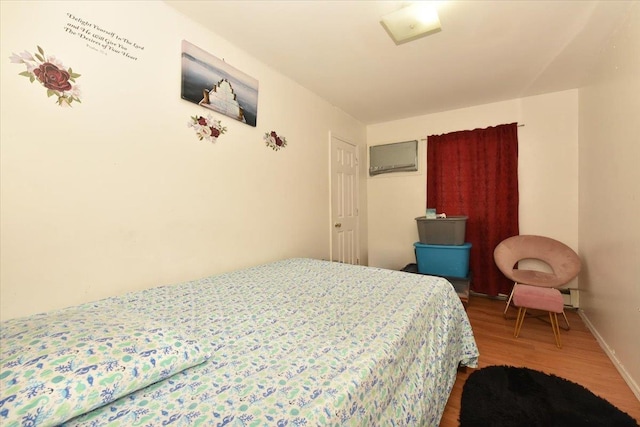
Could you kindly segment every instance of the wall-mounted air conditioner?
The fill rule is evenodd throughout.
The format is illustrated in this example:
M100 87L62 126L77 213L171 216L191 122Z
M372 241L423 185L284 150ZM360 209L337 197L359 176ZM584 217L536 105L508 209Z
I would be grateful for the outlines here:
M418 140L409 141L371 146L369 148L369 175L371 176L393 172L405 172L418 170Z

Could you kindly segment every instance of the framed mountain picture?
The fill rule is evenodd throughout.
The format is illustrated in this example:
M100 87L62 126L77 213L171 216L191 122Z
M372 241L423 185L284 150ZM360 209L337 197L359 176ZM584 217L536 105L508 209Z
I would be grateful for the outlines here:
M192 102L252 126L257 127L258 81L216 57L183 39L182 44L182 74L181 95L182 99Z

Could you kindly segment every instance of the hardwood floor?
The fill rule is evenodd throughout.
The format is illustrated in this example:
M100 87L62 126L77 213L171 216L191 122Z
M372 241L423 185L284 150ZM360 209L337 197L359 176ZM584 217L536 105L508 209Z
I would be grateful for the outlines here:
M559 376L582 385L597 395L605 399L640 422L640 402L623 379L575 310L566 310L571 327L569 331L563 330L564 320L559 318L562 349L557 349L550 324L535 318L525 318L519 338L513 338L513 332L517 310L512 308L508 312L508 319L504 319L503 314L505 301L496 299L472 296L467 310L480 353L478 368L495 365L523 366ZM457 375L457 379L441 420L441 427L457 427L463 384L474 369L467 368L464 373L461 369Z

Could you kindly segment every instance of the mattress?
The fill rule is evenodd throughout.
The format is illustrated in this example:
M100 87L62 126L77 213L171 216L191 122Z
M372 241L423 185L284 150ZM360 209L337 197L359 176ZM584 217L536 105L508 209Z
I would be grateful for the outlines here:
M310 259L290 259L169 286L162 286L44 314L6 321L1 326L0 420L2 425L135 426L211 426L420 425L437 426L446 404L459 366L476 367L479 353L464 309L451 284L442 278Z

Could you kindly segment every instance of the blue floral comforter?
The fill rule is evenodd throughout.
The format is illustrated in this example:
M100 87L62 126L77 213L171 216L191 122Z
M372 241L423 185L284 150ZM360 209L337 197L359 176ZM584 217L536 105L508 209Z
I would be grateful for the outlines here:
M388 270L307 259L290 259L185 283L145 290L72 308L99 318L122 319L121 329L126 331L128 318L149 325L152 332L170 340L161 347L170 354L173 371L165 369L138 389L63 422L70 426L162 426L313 426L320 425L383 426L438 425L456 376L458 364L476 367L478 352L466 313L452 286L445 279ZM0 424L8 423L9 408L22 398L23 408L30 403L18 389L22 379L2 373L4 380L11 382L13 401L0 389ZM111 373L99 373L100 362L93 360L96 370L91 383L124 390ZM79 402L84 402L82 378L72 378L64 391ZM10 331L26 319L16 319L2 323L2 345L20 335ZM30 419L28 425L47 425L45 413ZM41 373L35 368L25 373L31 386ZM127 362L135 363L134 345L128 344ZM137 379L147 363L152 350L146 350L144 364L138 364ZM16 417L13 425L26 425L25 417ZM129 340L141 334L124 334ZM120 355L109 355L117 361Z

